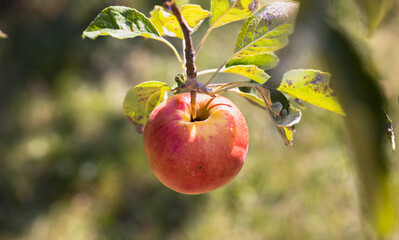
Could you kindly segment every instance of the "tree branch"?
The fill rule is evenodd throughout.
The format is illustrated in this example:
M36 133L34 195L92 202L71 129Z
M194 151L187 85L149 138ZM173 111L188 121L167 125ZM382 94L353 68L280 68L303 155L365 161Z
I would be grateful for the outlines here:
M164 0L164 7L172 11L172 12L176 17L179 23L183 33L185 46L185 58L187 78L188 84L190 88L190 90L197 90L195 84L190 83L192 82L196 82L197 80L197 73L195 63L195 53L193 45L191 36L191 32L186 21L185 20L182 16L174 0Z
M195 120L196 118L196 106L195 108L196 100L196 95L198 91L202 91L208 93L211 89L202 84L197 81L197 73L195 63L195 53L193 45L191 36L191 32L186 21L182 16L180 11L177 6L174 0L164 0L164 7L171 11L177 19L182 30L184 39L185 53L185 62L187 79L186 84L191 93L190 95L191 97L192 119Z

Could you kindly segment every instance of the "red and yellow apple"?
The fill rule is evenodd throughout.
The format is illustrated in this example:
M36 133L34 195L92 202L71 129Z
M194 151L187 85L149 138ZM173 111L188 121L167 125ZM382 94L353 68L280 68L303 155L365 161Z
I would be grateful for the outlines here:
M230 182L239 172L245 161L248 149L249 140L247 124L243 115L236 105L226 97L218 96L213 98L204 94L197 94L196 102L197 116L195 120L191 119L190 93L184 93L170 97L155 108L150 115L144 129L143 135L146 157L155 176L166 186L178 192L186 194L200 194L214 190Z

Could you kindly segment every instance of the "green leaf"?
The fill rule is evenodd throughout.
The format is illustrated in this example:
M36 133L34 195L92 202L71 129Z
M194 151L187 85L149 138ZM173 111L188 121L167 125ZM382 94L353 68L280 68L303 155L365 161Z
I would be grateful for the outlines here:
M236 74L249 78L258 83L262 84L266 82L270 77L269 75L264 72L264 70L260 69L258 66L254 65L236 65L226 68L222 69L221 72L227 73L231 73Z
M163 39L160 34L152 22L141 13L134 9L126 7L120 6L112 6L105 9L92 21L88 27L83 33L83 38L87 37L93 39L93 40L99 36L109 35L115 38L121 39L132 38L139 36L159 40Z
M292 146L292 143L295 130L294 129L295 124L299 123L301 119L301 114L300 110L292 106L282 93L276 90L271 89L267 89L259 86L260 87L254 87L258 94L255 92L245 92L240 90L236 88L229 90L234 92L248 101L253 104L264 109L267 109L274 122L279 133L282 137L284 142L286 146Z
M167 91L171 90L169 86L162 82L152 81L148 81L140 84L130 89L127 93L124 100L123 107L124 111L124 115L136 126L136 130L141 134L150 114L156 106L158 106L167 96Z
M177 51L173 45L161 36L156 27L150 20L141 13L134 9L121 6L111 6L101 11L101 13L94 19L83 33L83 38L88 37L94 40L99 36L104 36L108 35L120 39L133 38L139 36L150 38L163 42L172 49L184 72L184 66ZM155 21L156 26L161 23Z
M387 15L387 13L391 8L393 0L358 0L356 1L359 7L362 11L367 21L367 25L369 33L369 35L372 35L377 29L386 15Z
M160 33L167 36L176 37L183 39L183 34L179 23L176 17L172 14L163 10L163 7L159 6L155 6L154 10L151 13L151 20L154 24ZM201 6L192 4L186 4L181 7L180 11L183 17L186 21L191 31L195 32L201 24L205 18L210 17L211 13L201 8Z
M211 0L211 10L212 16L210 20L210 25L212 28L216 28L232 22L241 20L246 18L250 16L252 12L258 8L259 4L258 0L236 0L231 7L229 0Z
M315 105L337 113L343 115L345 115L341 107L336 98L333 90L330 86L330 81L331 75L327 73L316 70L308 69L306 70L300 69L298 70L292 70L284 74L283 77L282 82L278 89L279 90L290 95L294 97Z
M288 35L293 32L294 25L294 21L299 6L298 3L285 1L283 2L272 2L262 7L248 18L242 27L237 39L234 51L246 55L254 55L264 53L266 53L277 50L288 44Z
M275 54L271 53L266 53L264 54L253 54L255 55L247 54L240 54L230 60L226 65L226 67L229 67L235 65L255 65L264 70L267 70L273 68L278 64L279 60L279 59Z

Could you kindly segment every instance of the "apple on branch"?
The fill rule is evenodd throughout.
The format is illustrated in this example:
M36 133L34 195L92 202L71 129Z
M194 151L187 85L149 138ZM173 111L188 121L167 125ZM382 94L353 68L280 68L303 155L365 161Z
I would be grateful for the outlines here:
M125 115L141 134L143 130L145 150L151 169L161 182L170 188L182 193L195 194L208 192L226 184L239 172L245 160L248 148L248 131L245 119L237 107L228 99L218 95L231 91L253 104L267 111L286 145L291 147L294 137L295 127L301 120L301 111L293 106L285 94L289 95L293 99L299 99L345 116L336 98L334 90L330 86L330 74L312 69L294 69L283 74L280 85L268 84L270 77L266 71L276 66L280 60L274 52L287 45L289 35L293 32L295 19L299 6L296 1L271 1L262 5L258 0L247 1L236 0L226 5L224 1L211 1L211 8L209 12L198 5L188 4L178 7L174 0L163 0L164 6L155 6L150 19L136 9L120 6L113 6L103 9L83 33L83 37L95 38L108 35L120 39L143 37L163 42L172 50L180 64L182 72L178 73L176 80L177 86L173 89L165 82L151 81L141 83L130 89L126 95L123 106ZM195 61L205 41L213 29L242 19L246 19L238 35L232 55L217 68L204 70L197 72ZM211 16L208 29L195 50L191 34L196 31L203 21ZM236 74L247 79L246 81L211 84L218 73ZM184 59L181 59L178 51L164 36L182 38L184 49ZM199 82L197 77L212 74L206 82ZM169 90L177 94L164 101ZM390 140L394 143L393 128L389 128Z
M212 97L205 94L198 94L196 103L197 115L196 119L192 119L190 100L190 93L183 93L171 97L156 107L151 113L144 129L143 137L146 156L152 170L156 177L166 186L178 192L188 194L199 194L214 190L228 183L238 174L244 163L247 154L249 140L247 124L244 117L236 105L230 100L222 96Z

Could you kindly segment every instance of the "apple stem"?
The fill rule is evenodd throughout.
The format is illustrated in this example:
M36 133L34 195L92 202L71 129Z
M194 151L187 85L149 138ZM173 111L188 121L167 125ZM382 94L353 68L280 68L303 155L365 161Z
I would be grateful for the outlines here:
M192 121L195 121L197 117L196 110L196 96L197 92L195 91L190 91L191 103L190 101L191 107L191 117Z

